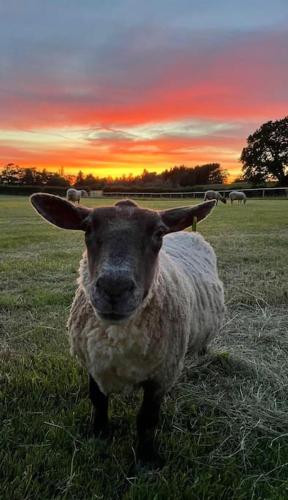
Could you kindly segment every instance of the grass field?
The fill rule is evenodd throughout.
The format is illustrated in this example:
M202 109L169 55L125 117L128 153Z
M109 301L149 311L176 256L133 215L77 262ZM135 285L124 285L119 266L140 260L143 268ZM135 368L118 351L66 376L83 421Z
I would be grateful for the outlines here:
M0 198L0 325L0 498L4 500L67 498L72 499L230 499L288 499L288 200L248 201L246 206L218 206L213 213L198 229L213 245L217 253L220 273L225 285L228 312L223 331L211 347L211 352L197 364L193 359L187 359L185 372L164 402L159 433L162 453L166 462L162 470L131 476L135 430L135 415L139 402L139 394L129 398L116 394L112 399L111 411L114 434L112 440L104 443L89 438L86 432L90 411L85 374L69 355L65 326L75 287L78 263L83 247L83 235L76 232L62 231L43 222L30 207L26 197L4 197ZM179 206L181 201L154 200L140 204L156 208ZM87 204L96 206L96 200L88 200Z

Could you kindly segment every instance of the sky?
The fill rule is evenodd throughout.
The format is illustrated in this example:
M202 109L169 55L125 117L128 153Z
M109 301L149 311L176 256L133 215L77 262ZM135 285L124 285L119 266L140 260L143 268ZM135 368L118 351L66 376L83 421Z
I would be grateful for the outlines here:
M58 170L62 167L67 174L77 173L80 169L86 174L118 176L131 173L137 176L144 168L157 172L182 164L189 166L218 161L229 173L230 179L241 174L240 154L248 136L265 121L283 118L288 111L288 0L282 0L170 0L80 0L0 0L0 167L12 162L22 166Z

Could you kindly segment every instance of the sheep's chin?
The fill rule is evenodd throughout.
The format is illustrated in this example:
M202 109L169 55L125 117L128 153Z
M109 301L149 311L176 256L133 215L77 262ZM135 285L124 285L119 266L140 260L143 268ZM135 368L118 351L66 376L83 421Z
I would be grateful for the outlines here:
M89 301L96 316L98 320L102 325L106 327L110 325L123 325L127 324L132 320L134 320L137 315L142 313L140 312L145 306L149 300L150 296L149 295L150 290L142 291L142 296L138 297L138 300L135 305L133 309L124 313L118 313L113 311L106 313L105 311L104 313L97 308L95 303L93 303L93 298L89 292L89 296L88 294Z
M108 314L103 314L98 311L93 307L96 316L100 323L107 327L107 326L114 325L124 325L134 318L137 312L138 307L130 313L129 314L121 315L112 313Z

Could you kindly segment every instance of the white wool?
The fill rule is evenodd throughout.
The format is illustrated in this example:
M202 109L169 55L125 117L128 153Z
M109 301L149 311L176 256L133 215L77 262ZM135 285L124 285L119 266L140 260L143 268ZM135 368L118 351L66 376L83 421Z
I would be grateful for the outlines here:
M66 198L67 196L68 201L76 202L80 202L81 196L88 196L87 192L84 190L78 190L73 188L69 188L66 193Z
M230 191L229 197L231 201L238 200L246 200L246 196L244 192L238 191L232 191L231 193Z
M218 277L215 253L209 244L197 233L180 232L165 236L163 246L159 254L158 268L152 285L148 295L142 304L130 319L119 325L109 325L98 318L89 300L89 279L86 253L80 264L79 287L74 298L68 323L71 346L71 351L88 371L105 394L125 389L136 385L148 379L157 381L164 392L171 387L183 368L185 355L188 349L196 354L206 346L220 328L225 310L223 287Z
M219 192L212 190L208 190L207 192L206 190L204 197L204 201L207 200L221 200L223 198L221 194Z

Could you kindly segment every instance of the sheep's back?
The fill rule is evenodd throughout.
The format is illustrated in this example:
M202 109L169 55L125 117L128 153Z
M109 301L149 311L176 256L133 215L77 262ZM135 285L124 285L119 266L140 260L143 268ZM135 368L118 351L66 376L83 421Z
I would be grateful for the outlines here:
M175 300L175 291L173 292L174 297L170 299L185 303L186 318L188 321L188 326L189 346L196 352L200 352L215 335L221 326L225 310L223 285L218 275L216 254L209 243L205 241L203 237L197 233L180 232L171 234L166 236L163 247L163 252L160 256L160 265L161 269L167 269L170 274L174 273L174 283L177 278L178 290Z
M199 233L190 233L182 231L183 232L174 233L167 235L164 239L163 248L164 252L168 255L179 269L192 279L196 277L210 281L218 280L217 263L215 253L213 249L208 242L207 243ZM162 253L159 258L163 257Z
M245 193L236 191L232 191L229 195L229 198L233 200L242 200L246 199L246 197Z

